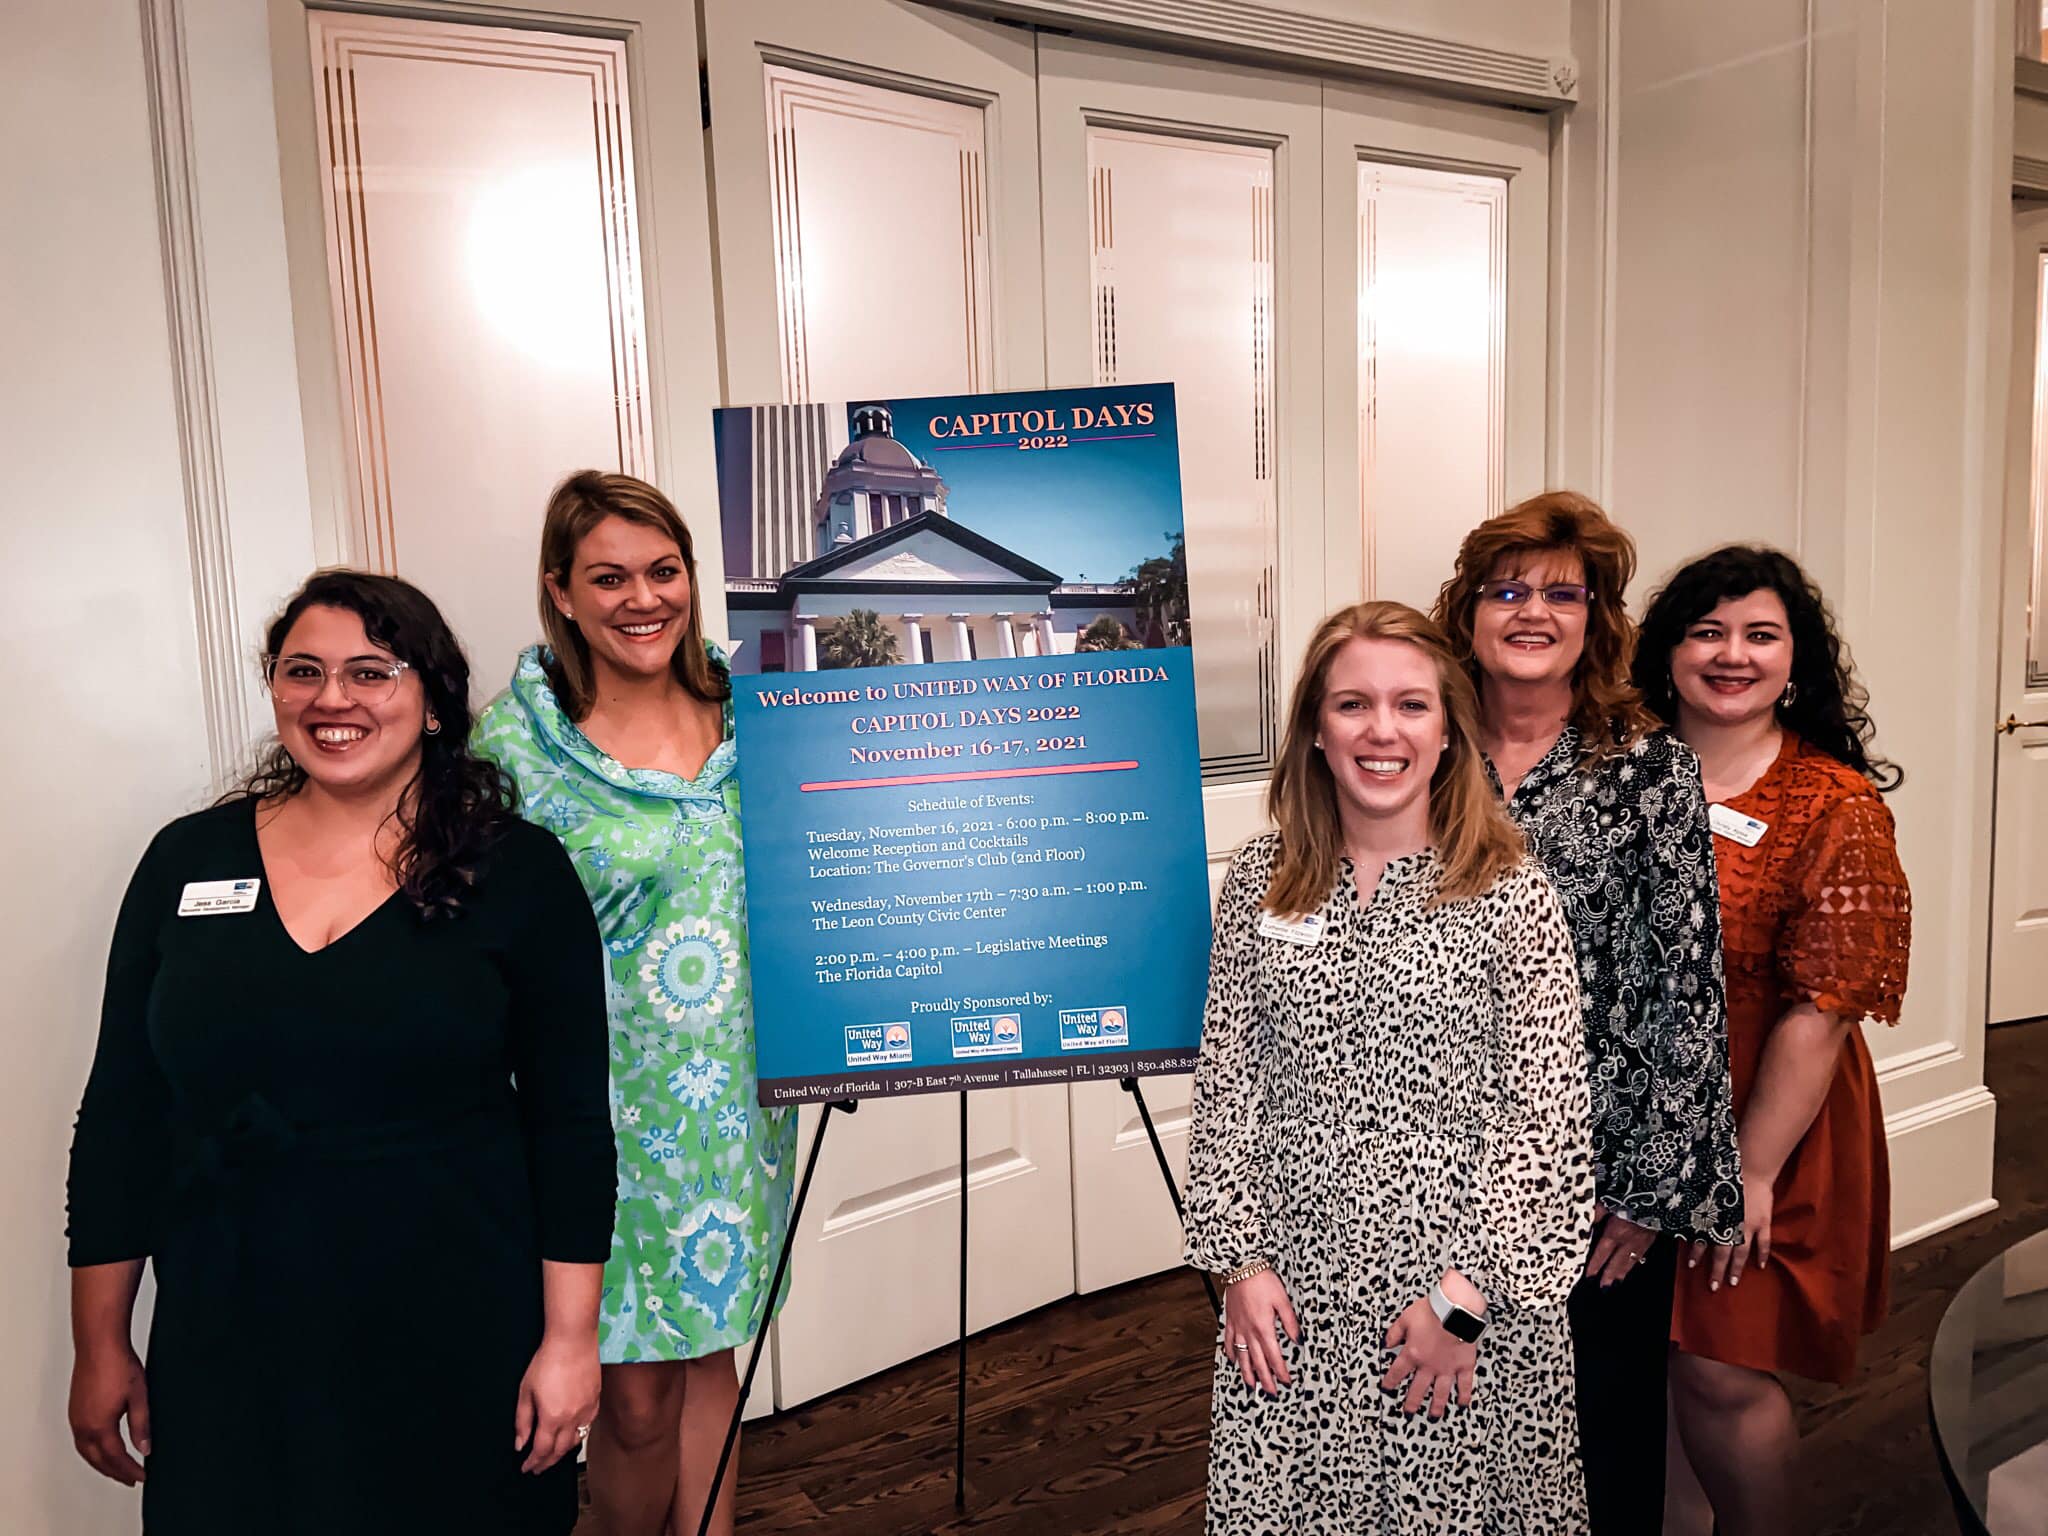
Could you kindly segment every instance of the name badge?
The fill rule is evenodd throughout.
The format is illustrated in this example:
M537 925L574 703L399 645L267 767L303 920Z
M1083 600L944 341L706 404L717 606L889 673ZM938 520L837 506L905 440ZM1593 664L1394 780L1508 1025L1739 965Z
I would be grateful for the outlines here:
M1754 847L1769 830L1768 823L1735 811L1725 804L1714 803L1709 805L1709 821L1712 832L1745 847Z
M1291 943L1307 946L1318 943L1323 934L1323 920L1318 914L1309 914L1299 919L1286 919L1270 912L1262 915L1258 927L1259 936L1281 939Z
M262 881L255 879L187 883L184 887L177 914L184 917L243 914L252 911L256 904Z

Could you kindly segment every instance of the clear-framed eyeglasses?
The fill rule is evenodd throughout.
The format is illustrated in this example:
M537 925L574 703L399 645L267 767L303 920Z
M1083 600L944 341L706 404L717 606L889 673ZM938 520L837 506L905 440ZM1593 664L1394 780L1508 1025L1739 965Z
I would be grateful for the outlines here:
M264 678L272 694L281 703L296 705L313 702L325 691L331 670L317 659L303 655L273 656L263 657ZM407 662L362 656L343 663L334 674L345 697L356 703L377 705L392 697L403 674L411 668Z
M1477 590L1481 599L1507 608L1519 608L1525 606L1532 595L1540 595L1547 606L1553 609L1578 610L1591 606L1593 591L1585 585L1569 583L1536 584L1518 580L1491 580L1481 584Z

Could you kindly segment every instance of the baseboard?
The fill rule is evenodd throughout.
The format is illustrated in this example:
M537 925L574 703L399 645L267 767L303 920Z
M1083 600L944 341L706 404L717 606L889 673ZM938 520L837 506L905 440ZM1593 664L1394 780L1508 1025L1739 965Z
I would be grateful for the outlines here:
M1892 1189L1892 1249L1902 1248L1997 1207L1991 1193L1995 1131L1995 1100L1986 1087L1977 1084L1960 1092L1897 1112L1886 1119Z

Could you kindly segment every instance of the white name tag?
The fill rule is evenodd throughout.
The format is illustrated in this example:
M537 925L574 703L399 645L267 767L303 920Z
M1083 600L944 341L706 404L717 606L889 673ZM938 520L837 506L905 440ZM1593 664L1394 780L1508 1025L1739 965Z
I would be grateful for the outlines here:
M185 885L178 909L178 916L184 917L239 914L253 911L262 881L255 879L205 882L193 882Z
M1290 920L1271 913L1261 915L1258 930L1259 936L1277 938L1299 945L1315 945L1323 934L1323 921L1318 914L1309 914L1297 920Z
M1709 819L1712 832L1745 847L1754 847L1769 830L1767 823L1738 812L1724 804L1714 803L1709 805Z

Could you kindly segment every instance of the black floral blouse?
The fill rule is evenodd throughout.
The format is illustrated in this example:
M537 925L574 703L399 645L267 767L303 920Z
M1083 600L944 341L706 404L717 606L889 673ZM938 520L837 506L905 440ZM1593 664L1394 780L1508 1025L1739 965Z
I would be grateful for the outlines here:
M1601 1205L1646 1227L1722 1244L1740 1240L1742 1200L1729 1074L1717 876L1700 769L1696 755L1666 729L1651 733L1629 749L1584 764L1581 732L1570 724L1519 785L1507 806L1561 898L1578 953L1590 1074L1596 1188Z

